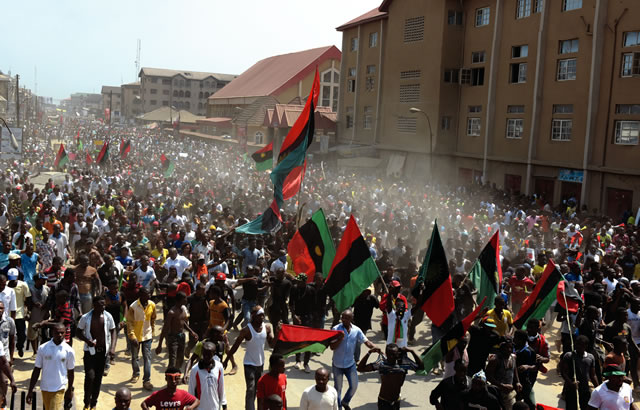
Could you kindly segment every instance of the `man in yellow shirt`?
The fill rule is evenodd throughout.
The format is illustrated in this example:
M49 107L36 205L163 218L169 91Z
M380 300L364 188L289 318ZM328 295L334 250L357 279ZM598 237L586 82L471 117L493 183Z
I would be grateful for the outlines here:
M151 365L151 348L156 316L156 305L150 299L149 291L143 286L139 292L139 299L132 303L127 312L126 318L127 328L127 334L131 355L133 375L130 382L134 384L138 382L140 371L138 361L138 354L141 346L144 368L143 381L143 388L150 391L154 389L150 381Z
M505 309L505 303L504 299L500 296L495 296L495 307L487 312L487 316L496 326L495 330L500 336L504 336L511 333L513 324L513 318L511 312Z

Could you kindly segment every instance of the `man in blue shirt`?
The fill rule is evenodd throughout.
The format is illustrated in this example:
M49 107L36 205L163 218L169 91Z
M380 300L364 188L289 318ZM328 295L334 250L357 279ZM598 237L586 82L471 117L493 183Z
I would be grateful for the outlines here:
M247 266L253 266L257 265L257 259L261 256L261 252L256 247L256 239L252 237L248 239L248 247L243 249L240 254L242 258L242 272L243 276L246 275Z
M369 348L371 352L380 352L382 351L374 346L366 337L360 328L352 324L353 318L353 313L350 309L346 309L341 316L341 323L331 328L342 332L342 336L329 346L334 351L332 362L332 370L334 378L334 386L338 394L338 406L344 407L345 410L350 410L349 403L354 396L358 385L358 380L355 356L355 349L358 344L363 343ZM343 375L346 376L349 387L343 398L341 398Z
M32 240L26 243L26 249L21 255L21 264L22 270L24 277L24 281L30 286L34 285L34 280L36 273L36 268L39 257L37 253L34 253L33 244Z

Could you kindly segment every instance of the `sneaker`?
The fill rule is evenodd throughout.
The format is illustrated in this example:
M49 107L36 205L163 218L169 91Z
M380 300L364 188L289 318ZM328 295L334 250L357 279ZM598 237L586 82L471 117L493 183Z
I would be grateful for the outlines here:
M310 373L311 371L311 369L309 365L307 364L305 364L304 367L304 372L306 373Z
M350 406L348 404L342 403L342 407L346 410L351 410Z
M302 370L303 368L301 363L300 362L296 362L294 366L294 368L298 370Z
M138 382L139 378L139 376L137 375L133 376L132 377L129 382L129 383L134 384L136 384Z
M103 377L109 376L108 375L110 368L105 368L103 373Z
M24 354L23 349L18 349L18 355L21 359L22 358Z
M153 386L150 381L146 381L143 383L143 387L145 390L152 391L154 387Z

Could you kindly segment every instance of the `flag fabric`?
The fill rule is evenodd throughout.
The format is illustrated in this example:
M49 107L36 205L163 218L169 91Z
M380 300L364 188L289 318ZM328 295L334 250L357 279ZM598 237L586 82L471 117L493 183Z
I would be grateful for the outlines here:
M122 140L120 146L120 155L121 159L125 160L127 156L131 149L130 140Z
M109 155L109 142L105 142L102 147L96 159L96 163L99 165L104 165L108 159Z
M57 154L54 163L54 167L58 169L63 169L66 164L70 161L69 157L67 154L63 144L61 143Z
M274 233L278 231L282 224L282 220L279 208L274 198L271 204L271 206L255 219L243 225L236 228L236 232L254 235L270 233Z
M306 168L306 152L313 140L315 126L314 119L314 114L318 99L320 86L318 70L316 69L313 85L302 112L287 135L282 145L278 158L278 163L271 173L270 177L274 187L274 196L278 204L282 204L284 200L290 199L299 191Z
M417 305L423 310L436 326L441 326L445 321L454 311L454 301L452 283L445 252L440 238L437 220L434 225L428 250L426 254L418 275L415 287L412 291L412 295L417 299Z
M469 279L472 283L477 291L476 303L478 303L486 297L487 301L484 305L490 309L494 307L494 299L500 292L502 272L499 254L499 231L492 236L490 240L478 257L469 274Z
M575 288L573 283L566 280L562 280L558 283L557 290L557 299L558 303L563 309L567 310L572 313L577 313L579 309L583 302L581 297L579 293ZM564 302L566 297L566 303Z
M161 163L163 171L163 173L165 178L169 178L173 173L175 169L175 163L170 159L163 154L161 156Z
M85 160L87 165L91 165L93 162L91 155L90 156L89 152L86 152L86 158Z
M273 141L267 145L261 149L257 151L251 155L252 159L256 162L256 169L259 171L264 171L273 168Z
M77 147L77 151L80 152L84 151L84 147L82 141L80 140L78 140Z
M433 344L422 354L421 358L425 368L417 373L424 375L428 375L433 368L437 366L439 362L443 360L447 353L449 353L465 335L471 325L484 306L484 305L487 300L485 297L478 305L475 310L460 322L459 322L448 331L437 341Z
M368 247L357 225L355 218L351 215L339 245L329 273L325 281L324 291L334 300L336 309L341 312L350 307L358 296L374 282L380 275L376 264L371 255Z
M557 298L556 289L563 276L551 259L549 260L543 273L540 279L536 284L531 294L525 299L521 308L514 320L514 327L521 329L526 329L527 321L533 318L537 319L541 319L545 314L553 302Z
M173 120L172 124L173 128L179 128L180 120L180 113L178 110L178 114L176 118L174 119Z
M306 352L321 353L325 351L328 346L340 336L341 331L318 329L309 327L293 325L283 324L281 329L278 333L278 338L275 345L273 353L281 355L285 357L299 353Z
M324 278L329 274L333 260L336 254L335 246L328 228L323 210L319 209L314 213L310 219L297 230L293 237L289 242L287 249L288 254L291 258L295 273L306 273L309 283L313 282L316 273L322 273Z

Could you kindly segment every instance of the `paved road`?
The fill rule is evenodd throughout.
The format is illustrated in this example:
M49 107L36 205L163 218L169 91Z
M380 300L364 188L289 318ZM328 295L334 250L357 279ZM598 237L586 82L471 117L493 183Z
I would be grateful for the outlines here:
M140 409L140 403L150 394L142 386L141 380L134 386L128 383L132 373L129 356L125 356L125 341L121 332L117 344L116 363L103 381L98 409L111 410L114 404L113 393L121 386L130 387L133 397L131 409ZM539 403L550 405L558 405L562 382L555 370L559 355L554 346L559 327L555 326L547 334L550 341L552 353L552 361L547 367L551 370L546 374L540 374L535 388L536 398ZM426 376L409 375L402 390L403 408L432 408L428 401L429 394L442 378L434 375ZM379 379L376 373L359 375L359 385L356 395L351 404L353 409L373 410L377 408L377 399L379 388ZM286 371L288 381L287 396L288 408L293 409L298 407L303 390L314 383L313 373L307 374L294 368L294 358L289 358ZM237 375L225 377L226 394L230 410L244 408L245 383L241 366ZM26 391L34 361L31 351L26 351L23 360L15 356L14 375L20 391ZM82 344L76 338L73 345L76 355L76 371L75 394L76 403L82 408L84 375L82 363ZM157 390L164 386L164 371L168 361L165 349L161 355L152 357L152 382ZM421 346L414 347L418 353L430 344L429 325L425 322L418 327L417 340L422 341ZM324 353L311 359L311 368L314 370L321 366L330 367L331 361L331 353L329 349ZM374 325L376 331L369 331L367 336L377 345L383 348L384 344L378 325ZM236 353L237 362L242 363L243 351ZM160 332L162 309L158 309L160 317L156 333ZM231 342L235 339L237 332L231 332ZM379 310L374 318L374 324L379 318ZM38 397L38 410L43 407ZM154 340L153 351L157 347ZM346 390L346 379L344 385Z

